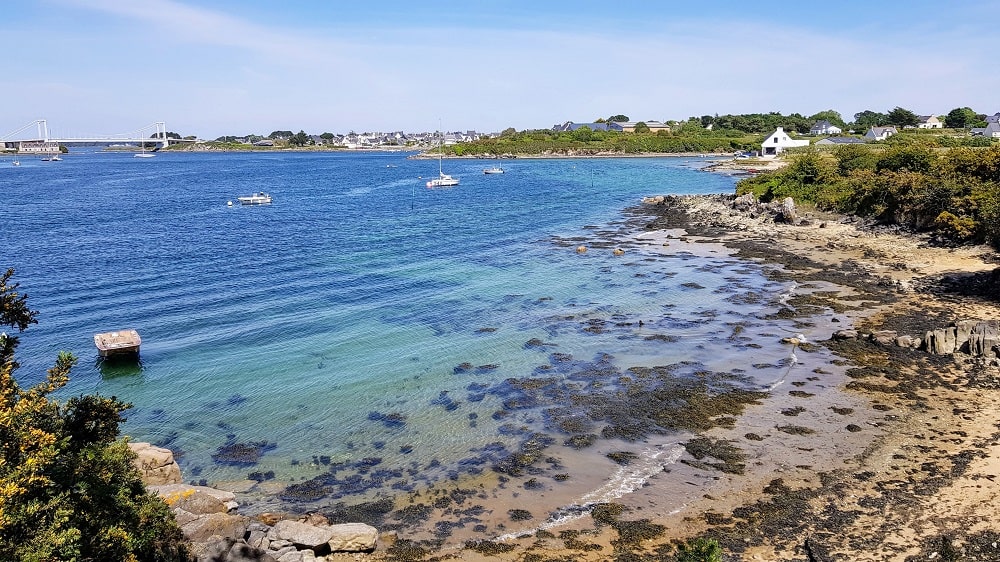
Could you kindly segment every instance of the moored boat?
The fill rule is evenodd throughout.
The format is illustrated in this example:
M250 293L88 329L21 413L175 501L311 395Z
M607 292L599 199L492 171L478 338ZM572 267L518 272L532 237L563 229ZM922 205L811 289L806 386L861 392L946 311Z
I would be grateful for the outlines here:
M459 185L459 180L447 174L443 173L442 165L443 151L443 135L439 143L439 177L426 182L426 187L428 188L447 187Z
M499 166L494 166L490 168L484 168L483 172L485 173L483 174L503 174L504 172L503 168Z
M243 205L253 205L270 204L272 200L271 196L264 192L256 192L249 196L243 196L237 197L238 201Z
M138 356L141 343L141 339L138 333L135 329L127 329L110 332L100 333L94 335L94 341L100 357L105 358L121 356Z

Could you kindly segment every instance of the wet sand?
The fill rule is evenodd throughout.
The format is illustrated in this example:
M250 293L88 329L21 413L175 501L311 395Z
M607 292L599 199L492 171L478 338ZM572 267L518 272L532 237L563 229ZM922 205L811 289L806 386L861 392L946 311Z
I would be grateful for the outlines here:
M460 529L444 543L401 533L368 559L548 560L671 559L678 542L704 536L719 540L727 560L901 560L952 559L999 560L1000 464L1000 374L996 367L962 354L941 356L861 339L835 340L834 331L853 327L864 333L886 328L917 336L956 320L999 318L1000 307L994 298L976 296L984 275L994 268L988 248L938 248L922 237L864 228L835 216L807 215L808 225L783 225L732 210L729 197L674 197L635 210L633 218L647 227L633 242L659 251L731 254L763 264L771 277L794 284L777 315L800 323L810 339L790 342L791 359L786 375L772 383L765 396L748 403L739 415L721 414L712 428L637 450L622 470L647 471L634 491L596 498L596 506L550 525L534 519L530 492L478 498L490 507L488 514L461 501L493 486L504 476L485 472L480 482L462 482L432 490L421 500L454 514L464 508L492 530L506 519L511 532L500 536Z

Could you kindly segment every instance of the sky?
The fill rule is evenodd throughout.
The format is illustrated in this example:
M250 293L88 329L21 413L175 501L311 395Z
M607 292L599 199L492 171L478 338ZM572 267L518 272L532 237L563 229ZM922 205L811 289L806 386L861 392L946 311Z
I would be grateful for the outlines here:
M378 131L493 131L545 128L568 121L585 122L621 113L635 120L681 120L700 115L779 112L809 115L832 108L850 121L855 113L868 109L885 112L899 105L919 115L940 115L965 105L982 114L1000 112L1000 64L996 60L1000 3L992 0L922 1L788 1L488 0L296 0L38 0L4 3L0 16L3 70L0 74L0 138L44 118L52 136L74 137L131 133L162 120L169 131L201 138L303 130L309 134Z

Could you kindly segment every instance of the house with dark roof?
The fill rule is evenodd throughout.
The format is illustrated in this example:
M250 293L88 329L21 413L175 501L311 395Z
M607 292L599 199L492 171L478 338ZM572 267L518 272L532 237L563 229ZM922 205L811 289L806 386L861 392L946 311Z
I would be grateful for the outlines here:
M856 137L840 136L834 136L819 140L815 143L817 146L836 145L836 146L852 144L865 144L864 140Z
M989 121L986 128L974 128L969 131L972 136L982 136L992 138L1000 138L1000 121Z
M553 127L553 131L560 132L570 131L571 132L576 130L585 126L594 131L608 131L608 123L576 123L569 121L561 125L556 125Z
M869 140L882 141L893 135L898 133L898 131L894 126L878 127L872 126L865 135L865 138Z
M834 135L842 133L842 129L832 124L827 120L819 120L811 128L809 134L812 135Z

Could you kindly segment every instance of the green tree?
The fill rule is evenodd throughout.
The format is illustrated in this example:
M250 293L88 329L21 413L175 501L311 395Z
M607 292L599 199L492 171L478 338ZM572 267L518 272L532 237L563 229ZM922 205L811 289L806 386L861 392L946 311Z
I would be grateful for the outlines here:
M146 491L126 442L117 438L123 412L131 406L114 399L92 395L71 398L63 405L48 396L66 385L76 357L62 351L44 381L25 391L15 382L17 336L4 333L0 335L0 551L6 560L108 560L164 562L188 560L184 538L166 503ZM10 282L15 271L9 268L0 278L0 325L22 332L36 322L36 313L27 307L27 295L18 293L19 284Z
M919 120L918 116L911 111L898 106L897 106L887 114L886 118L888 123L899 127L914 126L918 124Z
M329 132L325 132L318 136L323 139L327 141L328 141L333 139L335 135Z
M846 128L846 124L840 113L830 108L829 110L821 111L809 117L808 120L812 122L823 120L827 121L834 125L843 129Z
M874 126L876 127L885 125L889 123L888 118L886 114L877 112L870 110L865 110L855 114L854 119L855 128L860 129L866 129Z
M606 120L609 122L629 122L630 120L628 116L621 114L611 116Z
M970 107L962 107L951 110L945 117L944 121L947 128L968 128L980 126L985 126L985 124L975 112Z
M651 130L645 122L640 121L634 126L633 131L637 133L647 133Z
M290 130L280 131L276 130L271 133L267 138L272 140L287 139L292 138L293 134Z
M301 130L294 135L291 135L289 139L289 144L296 146L304 146L312 143L312 139Z

